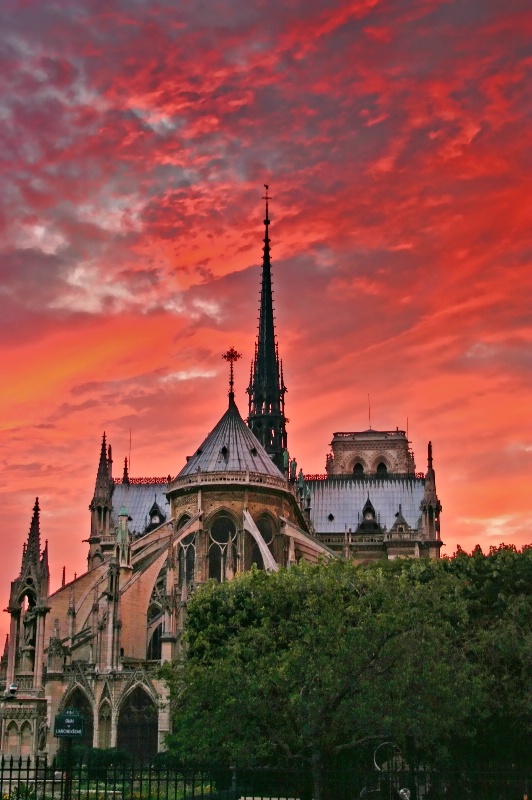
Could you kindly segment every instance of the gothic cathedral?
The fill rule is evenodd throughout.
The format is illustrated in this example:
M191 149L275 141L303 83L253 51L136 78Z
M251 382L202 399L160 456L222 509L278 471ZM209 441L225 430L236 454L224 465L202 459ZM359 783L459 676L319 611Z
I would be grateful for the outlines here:
M248 417L244 422L235 402L233 364L240 356L232 347L225 355L230 371L228 402L223 416L175 477L160 479L130 477L126 458L122 477L114 478L111 446L103 435L90 514L88 571L50 594L47 546L41 550L39 504L36 500L18 577L12 583L7 611L11 617L10 631L0 663L0 720L1 752L6 755L56 754L59 741L53 737L54 717L65 708L78 708L85 720L83 743L90 747L117 747L145 759L164 749L170 722L168 689L159 675L159 665L175 657L180 649L188 597L208 579L226 581L256 565L259 569L276 570L305 559L344 558L362 561L403 556L438 558L441 545L439 522L441 507L437 495L430 442L426 474L418 473L405 431L334 432L324 475L304 475L288 457L283 370L275 334L272 295L268 200L266 205L259 329L250 379Z

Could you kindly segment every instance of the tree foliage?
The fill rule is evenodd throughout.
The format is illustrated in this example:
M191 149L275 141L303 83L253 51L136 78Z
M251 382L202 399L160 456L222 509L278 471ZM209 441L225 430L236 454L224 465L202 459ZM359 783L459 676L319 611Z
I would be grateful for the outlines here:
M454 590L454 577L443 574L424 584L401 572L390 574L378 569L364 570L338 560L334 563L293 567L271 575L256 570L224 585L210 583L193 598L188 609L186 660L167 671L175 699L173 746L183 755L238 760L283 758L319 762L380 736L403 740L414 737L435 749L445 743L456 720L467 715L472 695L466 688L468 665L457 646L458 633L466 625L466 606ZM464 672L462 693L456 677ZM441 708L452 707L452 712L442 715Z
M506 759L515 764L524 748L516 745L516 727L530 731L530 602L532 551L501 547L485 556L477 550L470 556L460 552L452 559L399 561L363 567L340 561L293 567L271 574L255 570L223 585L211 582L202 587L188 605L185 658L165 667L173 698L173 732L168 745L182 757L221 763L308 763L317 782L323 766L348 755L352 762L366 757L377 741L393 739L411 761L428 759L435 765L481 757L492 763ZM504 742L497 741L497 731L503 732Z
M475 681L476 699L466 719L454 732L451 745L452 760L458 768L479 764L492 768L529 767L532 746L532 551L532 547L526 545L520 552L514 547L502 544L485 554L478 544L470 556L459 548L453 557L436 561L390 562L385 567L391 573L411 574L413 580L430 582L443 573L455 579L455 589L466 604L467 623L463 631L463 652L470 667L470 677Z

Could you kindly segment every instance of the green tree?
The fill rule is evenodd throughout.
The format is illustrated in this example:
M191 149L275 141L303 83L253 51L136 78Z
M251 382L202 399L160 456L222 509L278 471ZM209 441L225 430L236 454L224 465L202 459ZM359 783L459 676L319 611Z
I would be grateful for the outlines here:
M476 733L459 747L455 760L481 763L487 767L529 767L532 744L532 610L532 547L524 547L520 552L513 546L501 545L490 549L486 556L478 545L470 556L459 550L454 558L442 563L442 567L458 579L468 608L469 624L466 654L476 673L481 690L479 703L473 707L467 727ZM455 745L460 745L460 735L455 738Z
M174 700L173 733L169 744L182 757L248 764L254 761L307 763L312 774L314 799L321 800L323 767L344 752L353 752L379 737L390 737L401 746L413 740L423 744L423 754L437 760L444 756L456 725L468 715L475 700L475 683L461 647L468 618L456 577L439 569L426 581L411 567L394 570L359 568L342 560L314 565L303 564L271 574L254 571L226 584L209 583L198 591L188 608L186 659L165 669Z
M391 562L382 567L392 574L402 573L411 580L427 583L437 579L442 573L453 577L467 610L467 623L461 630L461 648L470 666L470 675L476 686L476 702L472 704L468 717L456 729L451 741L452 761L456 769L462 771L482 765L483 769L529 768L532 743L532 611L532 548L525 546L520 552L514 547L502 544L485 554L478 544L470 555L459 548L453 557L435 561Z

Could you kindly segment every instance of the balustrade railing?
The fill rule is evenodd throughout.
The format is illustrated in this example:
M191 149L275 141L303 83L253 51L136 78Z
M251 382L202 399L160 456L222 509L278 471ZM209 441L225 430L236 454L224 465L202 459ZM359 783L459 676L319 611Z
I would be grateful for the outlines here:
M289 486L287 480L283 478L256 472L246 471L210 472L197 471L197 472L174 479L169 485L169 490L188 485L212 483L247 483L260 484L273 487L287 489Z
M127 483L131 485L149 485L154 484L167 485L171 480L171 475L166 477L145 477L129 478ZM119 477L115 477L113 480L114 484L123 484L123 479Z
M396 473L389 472L385 473L364 473L356 476L352 473L330 474L325 473L317 474L308 474L304 475L304 481L309 482L351 480L357 482L366 482L370 481L375 482L394 480L424 480L426 476L424 472L406 473Z

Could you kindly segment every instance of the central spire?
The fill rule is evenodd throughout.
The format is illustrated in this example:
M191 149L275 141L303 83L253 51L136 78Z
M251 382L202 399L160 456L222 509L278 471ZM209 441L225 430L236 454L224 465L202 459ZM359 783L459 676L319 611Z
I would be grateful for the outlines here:
M275 338L269 230L269 186L265 184L265 228L262 269L262 278L258 335L248 388L249 400L249 408L248 425L264 447L280 471L285 471L285 456L287 444L286 421L284 410L284 397L286 390L283 378L282 364L279 359L277 343Z

